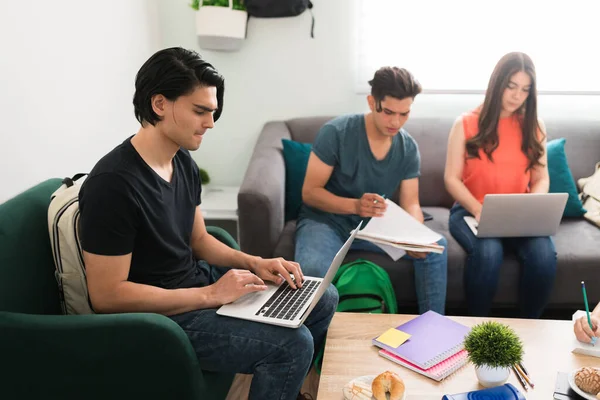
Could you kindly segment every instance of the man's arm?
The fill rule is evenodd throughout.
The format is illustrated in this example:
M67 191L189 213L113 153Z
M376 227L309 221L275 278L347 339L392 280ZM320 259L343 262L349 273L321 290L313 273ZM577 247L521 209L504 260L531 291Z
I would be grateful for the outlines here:
M87 281L90 298L95 312L100 313L145 312L153 312L168 315L172 315L203 308L211 308L219 306L219 299L213 292L214 287L210 286L200 288L178 289L171 290L127 281L131 262L132 254L113 256L100 255L84 252L84 260L86 267Z
M356 214L358 199L354 199L337 196L325 189L325 185L329 180L333 171L334 167L329 165L324 162L313 152L311 152L308 163L304 183L302 189L302 198L303 202L310 206L326 212L338 214Z
M385 210L386 206L384 198L377 194L365 193L360 199L340 197L328 191L325 187L331 176L334 167L329 165L324 162L312 151L309 158L305 179L302 190L302 199L305 204L323 211L336 214L355 214L365 217L370 217L381 216Z
M207 232L200 206L197 206L194 218L194 222L191 241L191 245L194 255L198 259L204 260L209 264L217 266L224 266L252 271L261 257L252 256L232 248L218 240Z
M423 223L424 219L419 200L419 183L418 178L414 178L401 181L399 188L400 195L399 196L399 205L412 216L420 222Z
M537 165L533 167L531 171L530 192L533 193L548 193L550 184L548 168L546 145L547 144L546 135L546 130L545 125L541 119L538 121L541 133L543 136L541 143L543 148L543 152L539 160L541 165Z
M292 288L296 288L296 284L301 287L304 277L299 264L280 258L266 259L256 256L252 256L232 248L221 242L207 232L200 206L197 206L196 209L191 241L191 246L196 258L201 259L212 265L237 268L251 271L262 279L280 284L282 277L287 281ZM217 282L218 284L227 274ZM296 278L294 281L292 275ZM262 280L260 284L264 284Z

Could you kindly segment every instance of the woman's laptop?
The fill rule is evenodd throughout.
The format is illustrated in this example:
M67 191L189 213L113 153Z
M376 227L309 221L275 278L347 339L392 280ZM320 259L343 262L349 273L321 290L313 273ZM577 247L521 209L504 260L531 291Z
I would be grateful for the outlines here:
M309 277L305 276L302 288L293 290L286 281L279 285L267 283L268 289L264 291L250 293L229 304L223 305L218 309L217 314L236 318L293 328L297 328L301 326L322 296L324 292L332 281L352 244L355 237L361 226L361 222L337 253L332 262L324 278Z
M468 216L463 218L476 237L482 238L525 237L552 236L557 232L568 197L568 193L548 193L544 194L532 193L525 194L490 194L485 196L479 225L473 216Z

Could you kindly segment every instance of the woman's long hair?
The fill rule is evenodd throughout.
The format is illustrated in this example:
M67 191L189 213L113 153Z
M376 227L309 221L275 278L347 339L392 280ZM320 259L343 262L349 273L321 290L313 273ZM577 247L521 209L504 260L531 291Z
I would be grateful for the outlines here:
M502 109L502 100L504 91L507 87L510 79L515 73L522 71L529 75L531 84L528 96L522 107L518 111L523 135L522 150L529 160L527 170L541 164L539 160L544 150L538 135L537 101L536 76L534 64L529 56L520 52L514 52L504 55L497 64L490 78L483 105L480 110L478 125L478 133L466 142L466 150L469 158L479 158L479 149L483 149L488 158L493 161L492 155L498 146L498 134L497 129Z

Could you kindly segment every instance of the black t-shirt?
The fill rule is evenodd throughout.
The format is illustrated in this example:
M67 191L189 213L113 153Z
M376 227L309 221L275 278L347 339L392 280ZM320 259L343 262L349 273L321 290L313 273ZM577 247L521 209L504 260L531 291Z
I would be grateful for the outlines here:
M80 237L83 249L87 252L102 255L122 255L133 253L128 279L129 281L171 289L207 285L209 280L203 275L199 274L190 244L196 207L200 204L201 185L198 168L187 150L179 149L173 160L173 173L171 182L165 181L143 160L132 145L130 137L101 159L92 170L82 187L79 194L80 220Z

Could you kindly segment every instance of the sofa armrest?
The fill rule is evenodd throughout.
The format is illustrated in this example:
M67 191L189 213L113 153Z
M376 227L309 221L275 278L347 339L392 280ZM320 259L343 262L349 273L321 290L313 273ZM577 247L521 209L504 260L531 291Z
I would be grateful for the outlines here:
M290 131L283 121L269 122L264 126L256 144L241 186L238 196L238 219L240 244L242 251L254 255L271 258L284 226L285 186L285 165L283 156L281 138L291 139Z
M181 399L201 399L205 387L202 372L196 355L184 331L168 317L151 313L70 316L56 315L40 315L0 312L0 352L4 366L2 376L3 384L0 390L0 398L74 398L97 399L133 398L156 399L174 398Z
M238 244L232 236L224 229L220 227L214 226L206 226L207 232L223 243L232 248L236 250L241 250Z

